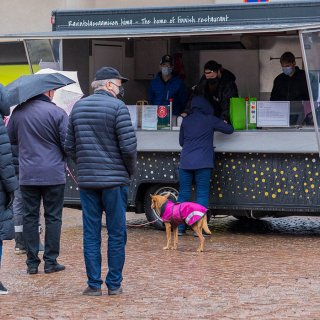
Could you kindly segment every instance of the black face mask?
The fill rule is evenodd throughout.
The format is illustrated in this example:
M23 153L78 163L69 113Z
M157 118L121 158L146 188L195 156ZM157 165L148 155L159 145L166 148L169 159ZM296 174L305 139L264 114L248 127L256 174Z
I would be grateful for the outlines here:
M211 86L212 85L216 85L216 87L219 83L219 79L218 78L215 78L211 79L207 79L207 83Z

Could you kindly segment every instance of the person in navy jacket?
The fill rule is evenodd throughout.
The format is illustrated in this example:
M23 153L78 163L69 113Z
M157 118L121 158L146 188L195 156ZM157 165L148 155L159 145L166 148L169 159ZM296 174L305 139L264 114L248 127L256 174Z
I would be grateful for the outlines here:
M181 79L178 75L173 73L173 58L169 55L164 55L160 61L160 71L152 81L150 85L148 95L149 103L152 105L170 105L170 99L173 100L172 104L173 108L172 113L176 118L178 116L185 110L188 99L188 92L186 87Z
M225 121L215 116L213 107L210 103L206 96L205 83L201 82L194 90L194 95L191 102L191 113L183 119L180 130L179 138L179 142L182 148L180 157L179 178L179 191L178 202L190 201L192 188L192 182L195 181L196 189L196 197L195 202L200 204L207 208L209 204L210 176L214 167L214 160L215 156L213 143L215 130L227 134L231 134L234 130L232 126ZM185 225L179 225L179 235L185 233Z

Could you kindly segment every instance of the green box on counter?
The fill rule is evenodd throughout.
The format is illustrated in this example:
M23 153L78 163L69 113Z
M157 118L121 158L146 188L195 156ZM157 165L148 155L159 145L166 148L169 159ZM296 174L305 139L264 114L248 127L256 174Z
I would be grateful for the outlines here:
M230 119L231 123L235 130L242 130L246 129L246 103L245 98L232 97L230 100Z
M235 130L255 129L257 120L257 99L252 97L246 98L242 98L234 97L230 99L230 120Z

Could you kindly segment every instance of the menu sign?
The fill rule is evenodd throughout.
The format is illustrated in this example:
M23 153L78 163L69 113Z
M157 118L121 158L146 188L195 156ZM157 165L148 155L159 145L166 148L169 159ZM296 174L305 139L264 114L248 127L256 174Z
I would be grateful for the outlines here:
M257 127L289 127L290 107L290 101L257 101Z

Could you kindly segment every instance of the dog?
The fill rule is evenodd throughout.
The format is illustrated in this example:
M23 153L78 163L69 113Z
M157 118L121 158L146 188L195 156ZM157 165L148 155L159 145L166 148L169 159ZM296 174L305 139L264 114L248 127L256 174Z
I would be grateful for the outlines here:
M178 224L185 222L187 224L192 228L199 238L200 243L197 252L203 252L205 240L201 230L204 230L206 234L212 234L208 227L207 220L207 213L208 209L196 203L190 202L174 203L168 199L171 193L167 193L167 194L163 196L159 195L150 195L151 199L151 208L155 210L158 213L165 225L166 232L167 244L163 249L166 250L172 249L176 251L178 243ZM170 248L171 240L171 226L173 229L173 246Z

